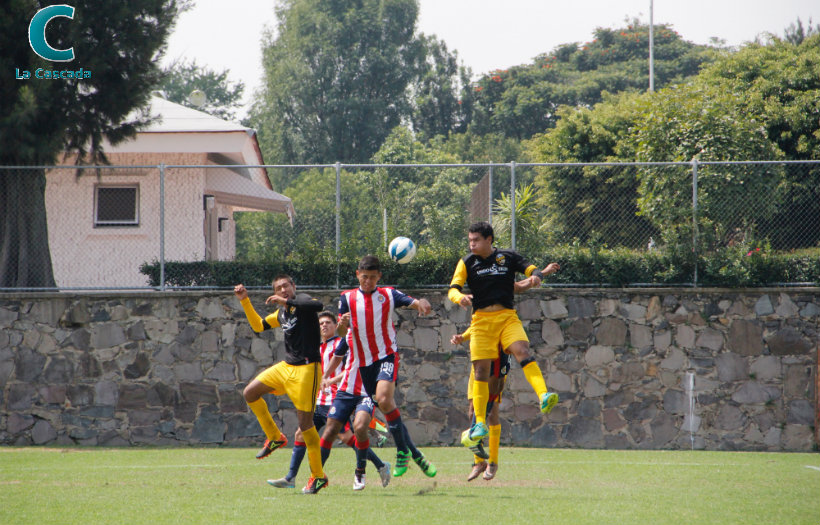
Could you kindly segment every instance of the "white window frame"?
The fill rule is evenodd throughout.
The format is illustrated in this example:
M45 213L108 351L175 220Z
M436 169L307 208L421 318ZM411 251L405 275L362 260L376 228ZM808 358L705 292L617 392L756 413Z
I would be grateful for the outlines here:
M94 208L93 212L94 218L94 227L110 228L113 227L137 227L140 223L140 189L139 184L96 184L94 187ZM99 210L99 197L101 189L129 189L134 189L134 219L129 219L112 221L106 220L100 220L98 216Z

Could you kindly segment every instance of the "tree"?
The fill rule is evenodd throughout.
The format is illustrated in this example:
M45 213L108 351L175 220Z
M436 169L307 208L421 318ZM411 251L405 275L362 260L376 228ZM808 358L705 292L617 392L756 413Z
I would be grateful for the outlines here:
M740 112L749 115L756 115L766 137L777 146L787 160L820 160L820 122L817 117L820 98L820 34L810 32L797 43L773 37L765 44L753 43L716 61L702 72L698 79L719 92L737 93L735 103L741 107ZM758 223L760 233L768 237L776 248L795 248L815 246L820 242L820 169L807 165L792 165L785 167L783 183L779 190L780 207L774 216Z
M673 86L643 100L644 106L640 117L626 140L634 149L638 162L687 162L695 158L701 161L756 160L776 160L783 157L782 152L768 138L762 125L763 117L760 113L751 113L739 101L749 93L716 88L699 81L683 86ZM705 165L698 170L698 191L697 212L704 244L709 248L724 246L740 239L748 240L761 219L770 218L776 210L778 191L782 176L776 168L760 168L748 165ZM638 203L641 214L661 230L668 242L677 242L682 236L690 238L692 218L692 182L689 168L660 170L652 167L638 169L640 185Z
M195 61L188 62L183 60L175 62L163 70L164 78L157 88L163 92L166 99L185 106L205 112L221 119L230 120L236 119L236 112L241 106L241 101L245 86L242 81L233 82L228 79L229 69L218 72L207 67L198 65ZM202 107L196 106L189 101L189 95L195 90L201 90L206 96L206 102Z
M648 26L635 20L626 27L618 29L596 28L593 40L582 44L572 43L561 45L551 52L537 56L533 63L490 72L472 85L475 99L471 122L475 132L481 134L492 132L519 139L526 139L555 126L559 118L557 111L560 106L590 107L601 101L603 92L644 91L648 89ZM654 39L656 89L696 75L701 65L711 59L707 46L699 46L684 40L667 25L656 25Z
M62 152L74 152L78 163L86 160L93 163L106 162L102 144L104 138L115 144L133 135L145 119L126 120L131 111L147 104L150 92L159 80L160 72L157 62L178 13L188 5L186 0L135 0L128 2L101 2L90 0L74 0L74 19L57 18L47 25L46 39L55 50L73 48L76 59L72 62L49 62L35 54L30 47L26 31L41 3L33 0L16 0L5 6L0 22L0 71L66 70L91 72L91 78L74 78L18 80L7 73L0 78L0 166L33 166L53 164ZM55 287L48 244L45 202L45 171L41 169L0 171L0 287Z
M420 58L421 62L418 66L418 73L412 85L412 111L411 118L414 130L425 137L446 136L451 132L461 132L466 130L471 112L472 99L469 87L471 74L470 69L459 65L457 55L449 52L445 43L434 36L421 35L420 39L424 47L424 52Z
M546 211L548 227L545 232L553 242L577 240L581 243L604 242L614 246L642 247L657 232L645 218L638 215L637 196L638 180L635 168L619 166L551 166L538 168L534 183L539 203ZM634 161L634 151L623 143L640 116L639 101L648 95L632 93L610 95L605 93L603 101L590 108L572 108L565 106L557 111L558 121L555 128L526 142L528 154L535 163L596 163Z
M805 39L814 35L820 34L820 24L812 25L812 20L810 17L806 28L804 28L802 21L799 17L796 22L789 25L784 32L784 40L796 46L802 44Z
M413 35L419 6L416 0L285 0L277 11L277 29L268 35L263 48L263 64L266 79L262 94L255 100L251 113L251 122L259 132L260 142L266 157L274 162L293 163L366 162L379 148L385 138L409 111L407 89L415 75L424 45Z

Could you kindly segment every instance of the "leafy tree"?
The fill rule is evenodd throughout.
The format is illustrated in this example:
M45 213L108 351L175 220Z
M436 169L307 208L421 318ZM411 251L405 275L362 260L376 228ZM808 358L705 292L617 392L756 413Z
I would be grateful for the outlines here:
M418 244L434 244L438 246L451 246L462 241L468 218L467 207L472 186L468 181L477 180L471 170L463 168L377 168L366 174L363 181L379 204L380 209L387 211L388 225L388 236L401 235L412 236ZM373 163L410 164L455 164L460 160L447 151L436 148L437 140L424 144L408 129L398 126L386 140L382 147L373 157Z
M164 69L164 78L157 88L164 92L165 98L173 102L208 113L216 117L227 120L236 120L236 111L241 107L241 101L245 85L242 81L233 82L228 79L229 69L218 72L207 67L198 65L195 61L176 61ZM189 95L195 90L202 91L206 96L206 103L201 107L196 106L189 101Z
M803 25L802 21L799 17L796 22L789 25L784 32L784 39L785 41L794 45L801 45L805 39L814 35L820 34L820 24L812 25L812 20L810 17L806 28Z
M104 138L115 144L133 135L144 120L125 120L132 110L147 105L151 88L159 82L160 72L157 62L178 12L188 5L184 0L136 0L125 2L74 1L74 19L57 18L47 25L47 41L56 49L74 48L76 61L65 63L46 62L31 50L26 32L30 21L42 3L32 0L16 0L5 6L0 22L0 70L8 73L16 68L33 72L38 68L53 70L91 71L91 78L47 80L43 79L17 80L9 73L0 77L0 166L54 164L62 152L74 152L78 163L85 160L96 163L105 161L102 143ZM0 170L0 287L54 287L48 241L45 202L45 173L43 169Z
M524 253L541 253L544 248L544 236L548 226L543 219L543 208L538 205L533 183L516 189L515 200L516 249ZM502 193L500 197L494 201L493 225L497 246L512 246L512 202L509 194Z
M636 160L644 162L687 162L695 157L700 161L723 161L740 159L775 160L783 157L782 152L769 140L762 125L763 115L748 112L737 100L747 94L711 87L698 81L688 85L670 87L642 101L645 105L637 122L627 140L635 150ZM698 216L705 242L715 247L730 244L739 238L748 239L761 219L770 218L776 210L777 190L781 177L776 168L762 169L752 166L704 165L698 171ZM679 171L642 168L637 171L640 182L638 203L641 214L662 230L667 241L677 241L682 235L689 238L692 219L692 180Z
M649 222L638 214L637 193L639 183L635 168L619 166L552 166L538 168L534 183L539 203L545 210L548 227L543 234L552 242L569 242L574 240L583 244L603 242L617 246L643 247L657 232ZM640 116L639 101L648 95L625 93L620 95L604 94L604 101L591 108L572 108L564 106L557 111L559 119L555 128L530 140L526 144L528 154L535 163L596 163L634 161L634 151L623 143Z
M705 69L700 76L701 81L718 91L738 94L734 102L741 108L740 113L757 116L757 122L766 135L789 160L820 160L820 120L816 117L820 111L820 34L814 33L801 39L799 44L773 37L767 44L752 43L732 54L727 55ZM792 165L785 168L779 210L771 219L758 221L760 233L770 238L775 248L796 248L816 245L820 240L820 168L804 165Z
M421 62L418 66L418 73L412 85L412 111L411 118L414 130L426 137L445 136L454 131L464 131L471 111L471 92L468 87L471 75L469 68L458 65L457 54L449 52L445 43L434 36L421 35L420 40L424 47L424 53L420 56Z
M648 89L648 26L634 21L625 28L617 29L597 28L593 40L580 45L575 43L561 45L551 52L536 57L534 63L491 72L474 83L475 102L471 120L474 131L480 134L495 132L519 139L529 138L554 126L559 118L557 111L561 105L590 107L601 101L603 92L642 91ZM699 67L709 59L708 48L685 41L667 25L658 25L655 29L655 84L658 89L697 74Z
M265 85L251 112L251 123L258 129L262 148L267 158L274 162L296 163L366 162L379 148L385 138L409 111L407 89L414 77L424 45L413 35L419 6L416 0L284 0L278 10L276 31L268 35L263 50Z

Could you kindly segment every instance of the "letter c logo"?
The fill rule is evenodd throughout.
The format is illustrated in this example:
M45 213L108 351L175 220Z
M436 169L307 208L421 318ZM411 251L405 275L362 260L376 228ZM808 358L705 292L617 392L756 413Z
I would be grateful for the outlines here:
M32 50L38 55L47 60L54 62L67 62L75 59L73 48L58 50L50 46L46 40L45 32L47 24L53 19L59 17L64 17L73 19L75 9L71 6L63 4L64 5L52 5L39 10L31 20L29 28L29 40Z

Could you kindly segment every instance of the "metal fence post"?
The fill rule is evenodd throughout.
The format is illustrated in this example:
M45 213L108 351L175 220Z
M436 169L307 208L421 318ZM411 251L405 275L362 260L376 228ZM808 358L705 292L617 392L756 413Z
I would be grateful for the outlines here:
M492 225L492 221L493 195L493 165L489 166L488 183L488 222Z
M165 164L161 163L159 166L160 184L160 194L159 198L160 216L159 232L160 236L160 291L165 291L165 223Z
M335 229L335 244L336 266L336 288L340 289L340 247L341 237L340 228L341 192L341 164L337 161L335 164L336 178L336 190Z
M515 169L516 164L514 160L510 163L511 175L511 184L510 188L511 210L510 225L511 231L511 249L516 251L516 205L515 186L516 182Z
M697 195L698 183L698 162L697 158L692 158L692 192L693 236L693 244L692 249L694 260L693 284L696 288L698 285L698 205Z

